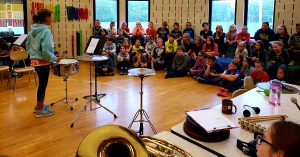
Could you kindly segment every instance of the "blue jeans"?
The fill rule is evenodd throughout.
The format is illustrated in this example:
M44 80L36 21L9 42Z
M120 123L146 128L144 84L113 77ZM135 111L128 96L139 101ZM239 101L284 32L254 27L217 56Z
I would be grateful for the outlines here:
M223 79L218 76L214 77L208 76L207 77L204 73L202 77L204 79L203 83L212 84L218 85L219 83L219 82Z

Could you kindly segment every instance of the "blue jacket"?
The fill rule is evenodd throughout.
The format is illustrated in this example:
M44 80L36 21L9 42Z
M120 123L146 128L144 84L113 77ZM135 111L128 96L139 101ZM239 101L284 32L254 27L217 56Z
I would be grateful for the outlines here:
M53 38L52 34L47 25L41 24L34 24L32 25L31 26L31 30L28 35L26 43L26 48L29 53L30 57L30 59L39 59L44 60L50 62L54 62L56 61L56 57L54 54L54 45Z

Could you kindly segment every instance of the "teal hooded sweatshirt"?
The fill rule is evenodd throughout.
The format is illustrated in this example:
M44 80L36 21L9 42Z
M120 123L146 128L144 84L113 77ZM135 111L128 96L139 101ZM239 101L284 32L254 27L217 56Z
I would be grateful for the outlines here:
M26 43L26 48L29 53L30 57L30 59L37 59L44 60L50 62L54 62L56 61L56 57L54 54L54 47L53 38L52 34L47 25L43 24L34 24L32 25L31 26L31 30L28 35Z

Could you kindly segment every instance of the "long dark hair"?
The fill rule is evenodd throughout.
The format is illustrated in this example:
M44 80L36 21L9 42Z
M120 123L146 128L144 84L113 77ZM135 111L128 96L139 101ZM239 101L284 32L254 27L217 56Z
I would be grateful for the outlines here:
M262 40L257 40L256 44L257 42L260 46L260 49L257 50L261 52L264 51L264 44Z
M251 57L247 57L243 59L246 60L248 63L250 69L251 66L255 66L254 65L253 61Z
M213 52L214 50L214 46L215 42L213 37L212 36L208 36L207 39L210 39L211 45L210 43L209 47ZM207 44L206 42L206 49L208 45Z
M300 130L300 125L290 121L278 121L274 123L273 123L271 127L271 138L273 146L272 149L273 152L283 151L285 157L290 157L299 156L300 152L300 149L296 148L300 145L300 138L299 134Z

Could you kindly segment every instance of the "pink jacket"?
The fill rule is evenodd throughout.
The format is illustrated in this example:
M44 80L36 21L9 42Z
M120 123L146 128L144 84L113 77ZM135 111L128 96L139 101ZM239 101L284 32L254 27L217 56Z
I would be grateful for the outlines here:
M213 51L215 52L215 56L219 56L218 47L218 46L215 42L214 46L214 50L210 50ZM206 42L203 46L202 50L206 52L207 52L208 47L207 49L206 44L207 46Z
M144 35L144 29L142 26L139 30L139 32L136 27L135 27L132 32L132 35L135 36L140 36Z

